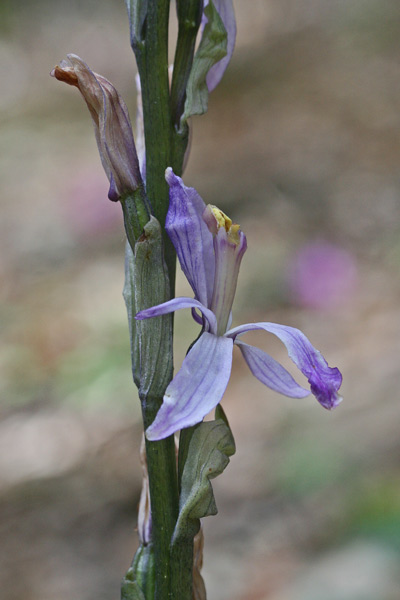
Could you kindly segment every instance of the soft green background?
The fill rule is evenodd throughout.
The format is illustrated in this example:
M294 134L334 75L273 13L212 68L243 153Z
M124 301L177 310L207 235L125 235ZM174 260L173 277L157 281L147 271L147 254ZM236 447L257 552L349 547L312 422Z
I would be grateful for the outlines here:
M233 323L266 319L298 326L344 375L344 402L334 414L322 410L312 398L293 400L278 396L253 379L238 354L234 357L234 373L223 403L237 440L237 454L214 488L220 513L206 522L205 575L210 600L395 600L399 599L400 507L399 459L400 455L399 355L400 351L400 4L394 0L236 0L238 35L236 54L223 82L211 97L209 115L194 121L191 159L184 180L241 224L248 238ZM77 92L48 77L49 70L68 52L75 52L116 85L135 116L134 65L123 1L23 2L0 2L0 174L1 206L0 237L1 398L0 447L0 583L2 600L107 600L118 598L120 578L128 566L137 542L135 528L141 476L137 453L141 437L139 408L131 380L125 311L122 299L124 238L120 206L110 203L87 110ZM289 262L304 242L320 239L332 241L352 254L358 269L357 284L336 309L311 310L298 305L289 296L286 282ZM189 315L177 315L176 365L198 331ZM252 339L290 367L282 347L266 335L255 333ZM190 293L185 282L178 277L178 294Z

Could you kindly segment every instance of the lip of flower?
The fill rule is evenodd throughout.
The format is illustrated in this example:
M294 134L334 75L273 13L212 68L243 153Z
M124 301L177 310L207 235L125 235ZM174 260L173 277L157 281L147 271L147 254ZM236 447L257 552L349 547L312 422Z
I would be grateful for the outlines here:
M142 181L128 110L124 101L113 85L105 78L93 72L79 56L72 54L67 54L67 60L62 61L49 73L55 78L79 89L87 105L93 121L96 139L103 167L110 182L109 200L117 201L123 195L135 190L142 185Z
M251 323L227 330L241 260L247 247L245 235L216 207L207 207L193 188L187 188L169 167L165 176L170 187L170 205L167 217L166 227L176 250L182 268L195 294L195 298L177 298L139 312L135 318L139 320L164 315L183 308L197 309L202 313L204 331L185 358L181 368L167 388L162 405L154 421L146 432L147 438L153 440L162 439L180 429L196 424L220 402L229 380L232 363L232 349L234 344L238 346L253 375L273 390L293 398L302 398L312 393L323 407L330 410L338 405L342 398L337 394L343 380L338 368L330 368L320 352L316 350L302 332L292 327L267 322ZM263 330L273 334L283 342L291 359L307 378L310 385L310 390L298 385L286 369L265 352L242 341L241 336L251 330Z

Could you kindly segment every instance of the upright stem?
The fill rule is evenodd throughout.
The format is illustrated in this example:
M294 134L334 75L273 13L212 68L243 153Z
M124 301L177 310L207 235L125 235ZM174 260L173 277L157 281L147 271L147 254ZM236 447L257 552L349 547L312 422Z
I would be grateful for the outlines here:
M155 561L155 595L154 600L165 600L169 599L178 600L171 583L171 577L174 567L171 563L170 544L178 513L178 502L175 446L174 435L157 442L152 442L146 439L146 449L151 503L152 523L152 533ZM154 419L163 398L148 398L142 398L142 411L145 430Z
M133 47L136 57L141 81L146 151L146 191L153 213L159 221L163 229L169 202L169 192L165 177L165 170L170 164L171 124L169 105L168 59L168 34L169 0L148 0L145 30L141 40L137 40ZM174 437L155 442L146 441L146 447L150 492L152 519L152 533L156 566L155 575L155 600L179 599L171 588L171 565L170 544L178 513L178 494ZM141 397L144 428L146 429L154 419L163 401L162 397ZM172 244L164 232L165 260L168 268L170 283L170 296L174 297L176 255Z
M155 215L163 228L169 203L169 190L165 178L165 169L171 165L171 146L172 126L170 114L169 84L168 71L168 38L169 0L148 0L145 34L143 41L136 43L134 47L141 82L146 150L146 192ZM175 281L176 253L169 238L165 233L164 237L165 249L165 258L169 273L171 289L171 298L174 294Z
M150 209L143 183L136 190L121 197L120 200L124 216L124 224L128 240L134 252L135 244L142 233L144 228L150 217Z
M193 538L183 540L175 544L172 553L172 560L174 567L171 577L171 583L176 595L174 596L174 600L192 600L193 594L193 555L194 545Z
M192 63L196 35L201 20L203 0L178 0L179 35L172 88L172 108L170 99L168 69L168 36L169 0L130 0L132 46L136 57L141 83L146 151L146 192L152 213L159 221L163 230L165 260L170 280L170 297L174 297L175 283L176 253L164 227L169 201L169 189L165 179L165 169L170 165L180 176L188 140L188 128L179 132L180 113L183 109L186 85ZM192 600L193 560L193 542L179 545L171 554L171 541L179 511L178 488L174 437L156 442L146 441L146 447L152 519L152 538L155 562L155 591L154 600ZM141 394L143 420L145 429L152 423L163 401L163 394ZM160 364L155 370L157 374L162 369ZM126 215L129 209L128 204L125 208Z

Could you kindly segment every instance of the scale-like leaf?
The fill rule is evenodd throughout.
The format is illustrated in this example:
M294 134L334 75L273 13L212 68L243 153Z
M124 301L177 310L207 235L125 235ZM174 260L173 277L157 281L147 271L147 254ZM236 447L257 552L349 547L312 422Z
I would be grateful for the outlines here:
M128 570L122 581L121 588L121 600L153 600L155 587L155 575L154 552L151 544L140 546L137 551L133 560L132 565Z
M129 577L131 569L130 569L122 581L121 590L121 600L146 600L146 599L140 587L136 581L132 581Z
M140 44L144 44L144 33L143 35L144 26L147 15L148 0L124 0L127 8L130 26L130 35L132 48L136 48Z
M163 257L162 236L160 223L152 216L149 221L144 227L144 232L135 245L135 255L127 243L126 252L125 281L123 293L127 308L130 332L133 376L140 395L162 396L166 387L172 376L172 320L170 314L145 321L135 321L134 317L138 311L166 301L169 297L169 282L167 270Z

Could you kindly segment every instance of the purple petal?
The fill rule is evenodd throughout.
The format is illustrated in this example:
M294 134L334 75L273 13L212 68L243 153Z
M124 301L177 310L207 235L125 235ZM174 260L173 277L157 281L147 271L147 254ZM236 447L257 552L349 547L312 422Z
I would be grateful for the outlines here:
M260 323L246 324L232 329L225 334L235 340L236 337L248 331L261 329L274 334L284 343L288 351L290 357L296 365L307 378L310 384L311 391L323 407L329 410L336 407L343 399L337 394L342 382L342 376L340 372L337 368L330 368L321 353L313 347L305 335L298 329L287 326L265 322Z
M236 38L236 22L232 0L213 0L214 5L220 16L227 33L227 55L212 67L208 72L206 79L207 85L209 92L212 92L221 80L233 54ZM208 5L208 1L204 2L204 6Z
M240 349L246 362L254 376L260 380L266 386L284 395L295 398L302 398L310 394L310 391L298 385L289 372L285 369L269 355L257 348L240 341L236 340L235 343Z
M201 311L208 323L209 331L212 333L216 333L217 327L217 322L214 313L197 300L185 297L179 297L141 311L136 314L135 319L138 320L142 320L171 313L177 310L188 308L196 308Z
M247 248L247 242L246 237L240 229L237 230L238 225L232 225L228 231L222 226L218 226L217 233L214 238L215 274L212 299L210 307L216 316L218 325L217 335L223 335L228 328L228 323L231 316L231 311L235 295L240 266L244 254ZM206 223L209 217L203 215Z
M185 357L181 368L168 387L164 396L163 403L154 421L146 431L146 435L149 440L157 440L162 439L181 429L197 424L219 403L224 393L229 380L232 362L232 352L233 342L231 338L218 337L209 333L204 333Z
M209 308L211 302L214 279L215 266L214 262L213 238L202 218L205 206L203 201L194 188L189 188L184 185L182 179L174 174L170 167L166 171L166 180L170 187L170 203L165 226L177 253L181 267L193 290L196 298Z

